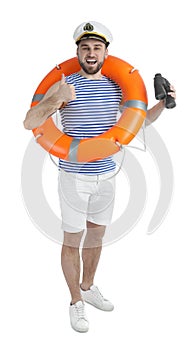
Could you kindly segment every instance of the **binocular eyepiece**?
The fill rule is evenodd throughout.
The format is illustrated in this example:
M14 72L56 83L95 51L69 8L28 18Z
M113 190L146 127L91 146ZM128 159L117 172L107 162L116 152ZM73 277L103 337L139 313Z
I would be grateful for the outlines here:
M176 105L175 99L170 95L168 93L172 91L170 87L170 84L168 80L163 77L162 76L160 73L157 73L154 78L154 85L155 93L155 97L157 100L161 100L165 99L165 104L166 108L171 109L169 108L174 108Z

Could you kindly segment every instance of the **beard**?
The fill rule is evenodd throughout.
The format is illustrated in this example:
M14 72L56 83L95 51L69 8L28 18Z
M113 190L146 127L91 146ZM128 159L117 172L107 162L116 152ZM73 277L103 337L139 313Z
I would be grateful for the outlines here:
M94 65L95 66L91 65L92 66L85 64L86 63L80 61L79 57L78 56L79 63L84 72L88 74L93 75L99 72L101 69L103 65L104 61L102 62L100 62Z

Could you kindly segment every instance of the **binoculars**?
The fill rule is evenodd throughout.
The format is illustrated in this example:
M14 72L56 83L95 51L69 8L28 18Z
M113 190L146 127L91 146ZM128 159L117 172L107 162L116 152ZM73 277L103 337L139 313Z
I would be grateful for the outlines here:
M175 99L170 95L168 93L172 91L170 87L170 84L168 80L163 77L162 76L160 73L157 73L154 78L154 85L155 93L155 97L157 100L161 100L165 99L165 104L166 108L171 109L169 108L174 108L176 105Z

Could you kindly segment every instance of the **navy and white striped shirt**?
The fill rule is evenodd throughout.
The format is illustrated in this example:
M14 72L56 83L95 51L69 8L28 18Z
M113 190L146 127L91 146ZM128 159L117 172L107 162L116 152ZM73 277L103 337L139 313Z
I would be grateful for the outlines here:
M68 103L65 107L60 110L61 122L63 128L63 132L76 139L80 139L91 138L100 135L112 127L116 123L119 107L122 97L122 93L120 87L112 80L104 76L100 79L94 80L83 77L78 72L66 77L66 83L75 85L76 99ZM114 170L116 165L112 157L106 157L108 158L86 163L81 163L71 162L60 159L59 162L59 167L68 172L80 173L88 175L94 175L106 173Z

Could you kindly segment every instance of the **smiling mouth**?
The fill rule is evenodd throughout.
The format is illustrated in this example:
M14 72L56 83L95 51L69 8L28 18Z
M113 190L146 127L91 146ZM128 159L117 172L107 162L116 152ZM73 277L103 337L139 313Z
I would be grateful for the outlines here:
M86 60L87 64L91 65L95 65L97 62L97 60L92 59L88 59Z

